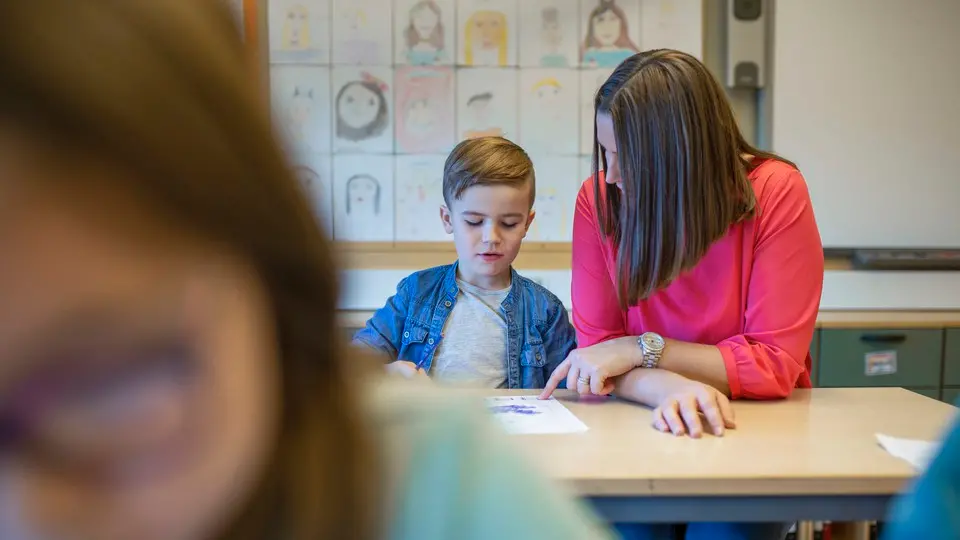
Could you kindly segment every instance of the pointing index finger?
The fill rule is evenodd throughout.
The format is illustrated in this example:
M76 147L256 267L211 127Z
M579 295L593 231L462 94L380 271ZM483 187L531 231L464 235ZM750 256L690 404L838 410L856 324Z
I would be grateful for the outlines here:
M554 371L546 383L544 388L539 397L539 399L548 399L557 388L560 382L566 378L570 368L570 360L564 360Z

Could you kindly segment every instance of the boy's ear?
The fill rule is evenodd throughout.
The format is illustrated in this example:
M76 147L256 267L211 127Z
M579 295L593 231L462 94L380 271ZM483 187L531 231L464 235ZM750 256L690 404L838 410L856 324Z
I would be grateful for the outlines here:
M447 234L452 234L453 232L452 218L450 210L448 209L446 205L440 205L440 215L443 225L444 229Z
M524 234L524 238L525 237L527 233L535 218L536 212L535 210L531 209L527 218L526 223Z

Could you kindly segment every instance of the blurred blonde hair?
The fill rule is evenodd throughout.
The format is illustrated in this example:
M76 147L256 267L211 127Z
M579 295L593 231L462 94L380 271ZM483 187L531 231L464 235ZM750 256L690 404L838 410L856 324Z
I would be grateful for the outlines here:
M255 266L269 294L275 317L282 376L282 410L276 448L259 485L222 537L230 540L280 538L315 539L373 539L379 512L374 490L377 473L352 376L348 375L335 326L337 276L333 259L312 211L274 136L264 85L250 76L255 71L227 7L217 0L0 0L0 120L58 152L75 152L116 163L131 172L110 188L130 193L165 217L244 256Z

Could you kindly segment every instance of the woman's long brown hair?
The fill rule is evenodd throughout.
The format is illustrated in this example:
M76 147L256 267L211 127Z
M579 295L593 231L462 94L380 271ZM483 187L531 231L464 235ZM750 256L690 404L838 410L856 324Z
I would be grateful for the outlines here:
M755 215L756 198L747 175L763 158L790 162L748 144L740 131L723 90L705 66L694 57L678 51L662 49L638 53L620 64L595 95L595 111L612 117L623 190L609 189L601 181L594 184L600 231L618 245L617 270L617 295L623 308L639 303L700 262L712 244L724 236L732 225ZM597 140L594 126L593 178L607 165L604 150Z
M268 291L275 314L282 373L282 415L276 448L259 487L224 534L223 539L366 539L374 535L378 513L372 492L372 458L356 393L339 352L335 326L337 283L334 261L315 218L274 136L267 101L231 15L218 0L0 0L0 121L37 134L50 144L112 161L132 172L122 186L178 223L246 257L255 266Z

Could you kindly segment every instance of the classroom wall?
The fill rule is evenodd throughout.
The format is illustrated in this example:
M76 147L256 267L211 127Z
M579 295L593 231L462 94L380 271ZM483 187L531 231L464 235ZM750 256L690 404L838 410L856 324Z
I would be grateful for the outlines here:
M382 58L364 67L338 53L335 41L303 50L281 51L284 39L291 40L290 29L284 30L284 17L290 18L290 1L260 0L271 16L261 24L270 43L269 70L277 122L304 182L308 185L326 230L341 244L353 251L378 242L450 242L440 229L437 207L440 203L440 167L446 151L467 132L475 115L467 103L469 97L510 87L507 112L487 109L502 133L528 147L537 167L540 192L538 226L532 232L530 241L560 244L569 240L573 198L578 184L586 175L583 103L602 71L590 66L543 71L531 65L522 40L507 47L508 66L456 66L467 62L456 45L438 67L410 68L395 47L388 53L363 51ZM960 309L960 275L936 273L869 273L841 269L826 272L822 309ZM337 95L352 81L380 89L389 109L404 110L416 93L441 103L449 114L433 121L434 132L419 138L396 138L408 117L393 110L383 128L344 137L337 132ZM524 99L522 91L546 79L556 79L564 89L576 88L576 97L555 106L566 115L553 130L564 143L553 145L524 136ZM377 309L394 290L396 282L410 271L409 260L394 269L380 263L376 269L352 267L343 274L342 310ZM701 27L699 55L721 81L724 67L726 0L705 1L693 24ZM746 139L764 146L764 128L758 125L758 103L769 102L769 96L749 90L734 90L727 92ZM385 0L310 0L304 4L330 2L326 28L315 20L307 25L315 37L325 32L336 40L344 37L341 26L352 24L343 14L357 13L354 8L385 4ZM553 267L546 269L528 261L517 269L543 283L569 304L569 269ZM507 0L435 0L441 4L458 8L443 14L447 28L460 28L457 9L486 2L493 8L508 6ZM530 6L566 5L579 17L595 0L524 0L529 18L538 12ZM371 23L383 33L399 34L396 14L412 7L416 0L395 0L389 20ZM641 5L701 5L700 0L632 0ZM567 22L578 30L563 35L566 40L582 40L583 27ZM365 213L347 207L350 199L367 203ZM635 36L639 48L662 46ZM572 66L578 61L576 52L568 52ZM524 25L518 11L514 23ZM632 16L633 29L641 26ZM313 114L312 124L302 119Z

